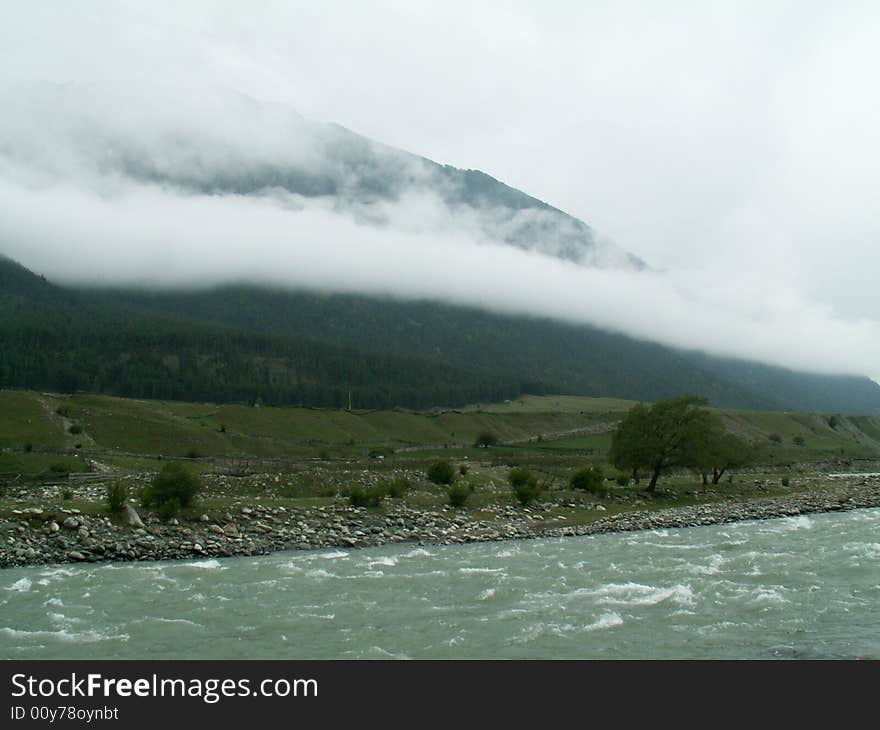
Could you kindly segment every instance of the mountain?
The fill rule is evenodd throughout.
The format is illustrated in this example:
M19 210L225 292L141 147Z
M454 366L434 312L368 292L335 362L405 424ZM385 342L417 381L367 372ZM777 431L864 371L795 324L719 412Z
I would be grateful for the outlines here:
M645 269L642 260L597 237L586 223L480 171L458 169L373 141L338 125L308 120L288 107L208 88L197 97L166 88L138 89L108 83L100 85L64 84L29 85L19 93L5 92L16 102L5 112L0 140L0 165L57 181L68 177L78 188L92 180L102 196L129 183L170 188L183 193L283 198L286 205L296 207L297 200L325 202L336 213L381 226L460 231L472 239L503 243L589 266Z
M650 401L691 393L708 397L712 405L739 408L870 414L880 414L880 386L866 378L806 374L775 367L681 351L592 328L539 319L498 315L475 309L435 303L235 286L192 292L70 289L56 286L7 259L0 259L0 386L67 391L81 390L142 398L250 402L340 407L351 401L359 408L444 407L514 398L526 392L608 396Z

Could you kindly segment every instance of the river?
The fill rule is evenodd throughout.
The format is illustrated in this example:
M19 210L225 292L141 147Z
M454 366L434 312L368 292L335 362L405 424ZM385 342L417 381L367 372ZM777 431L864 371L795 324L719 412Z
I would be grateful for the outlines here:
M682 658L880 658L880 508L715 526L568 538L420 547L409 544L367 549L277 553L269 556L186 562L43 566L0 570L0 657L5 658Z

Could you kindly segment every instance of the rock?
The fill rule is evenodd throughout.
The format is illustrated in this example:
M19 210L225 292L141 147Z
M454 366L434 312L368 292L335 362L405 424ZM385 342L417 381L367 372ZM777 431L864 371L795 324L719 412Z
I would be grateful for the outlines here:
M77 531L78 537L81 539L85 539L89 538L90 534L88 529L84 526L80 526Z
M122 516L124 522L127 526L140 529L144 529L144 524L136 510L128 503L126 503L123 509Z
M200 523L201 522L209 522L210 520L209 516L206 514L202 514L199 518Z
M231 522L223 527L221 531L224 535L231 537L238 537L240 533L236 524Z
M83 561L87 560L86 556L82 553L78 551L71 551L67 553L67 557L72 560Z
M80 525L79 519L73 516L69 516L62 523L65 528L72 529L77 529Z
M58 523L54 521L51 521L48 527L51 533L56 533L60 530Z

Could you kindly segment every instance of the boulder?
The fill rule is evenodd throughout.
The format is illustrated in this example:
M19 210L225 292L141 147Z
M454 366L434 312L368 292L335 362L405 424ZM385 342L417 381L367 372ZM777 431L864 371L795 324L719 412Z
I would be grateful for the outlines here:
M144 528L144 524L137 512L130 504L126 503L123 509L122 518L127 526L142 529Z

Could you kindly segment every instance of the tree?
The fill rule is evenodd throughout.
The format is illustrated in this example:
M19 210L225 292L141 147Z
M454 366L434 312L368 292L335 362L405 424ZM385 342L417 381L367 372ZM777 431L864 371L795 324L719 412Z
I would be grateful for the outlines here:
M659 478L666 469L678 466L694 466L697 452L695 444L699 442L700 434L711 428L711 414L707 410L697 407L706 404L706 399L693 396L686 396L658 402L651 406L640 404L635 406L626 414L613 435L608 459L617 469L636 470L645 467L651 476L647 492L654 492Z
M720 417L709 412L705 429L693 434L689 456L683 461L689 461L700 470L704 486L709 483L708 474L712 471L712 484L718 484L727 469L742 467L749 463L752 457L749 445L733 434L726 431Z
M485 431L479 434L476 439L474 445L478 447L489 448L487 447L493 446L498 443L498 438L493 432Z

